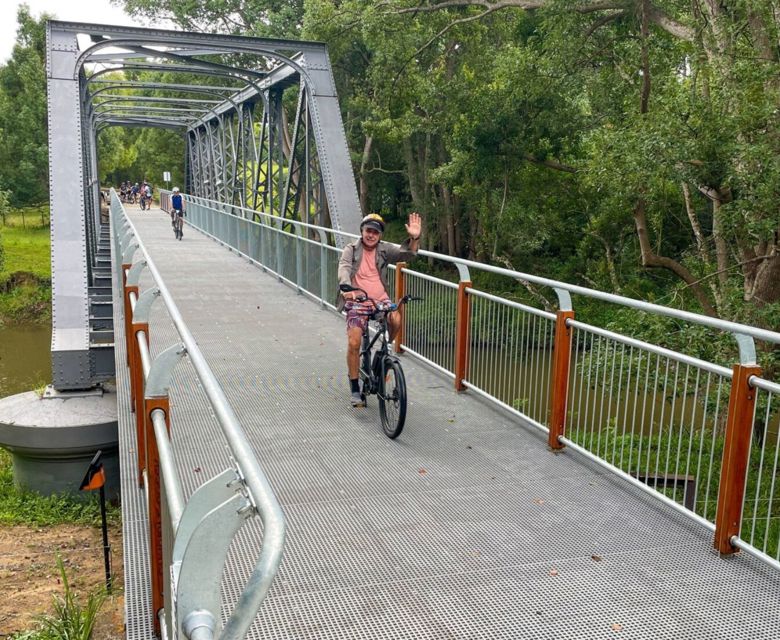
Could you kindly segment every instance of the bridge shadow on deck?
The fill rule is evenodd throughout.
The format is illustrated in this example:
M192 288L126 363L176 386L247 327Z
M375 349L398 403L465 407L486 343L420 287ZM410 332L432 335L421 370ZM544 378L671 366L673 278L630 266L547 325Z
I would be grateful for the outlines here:
M131 218L234 409L282 505L288 522L288 537L281 569L249 637L264 638L779 638L780 577L748 557L717 558L708 531L568 451L553 455L541 434L469 394L455 394L451 381L404 356L410 398L407 424L399 440L389 441L381 432L375 398L364 410L349 407L344 358L344 321L188 226L182 242L175 241L167 215L154 208L151 212L131 211ZM187 494L230 464L223 441L191 366L185 360L177 369L171 391L173 443ZM126 546L128 617L145 615L143 504L127 451L135 444L121 372L120 377L120 422L126 458L123 462ZM252 569L263 533L250 523L232 549L223 591L230 604ZM158 353L178 339L162 304L155 304L150 325L152 352ZM144 638L149 633L147 625L128 619L128 638ZM141 279L142 289L151 284L147 271Z

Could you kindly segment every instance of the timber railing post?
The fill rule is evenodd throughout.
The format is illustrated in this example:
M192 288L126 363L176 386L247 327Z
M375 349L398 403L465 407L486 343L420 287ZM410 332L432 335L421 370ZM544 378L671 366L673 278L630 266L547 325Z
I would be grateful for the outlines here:
M559 439L565 432L566 413L568 397L572 334L571 328L567 326L567 321L574 318L574 310L559 310L557 313L554 339L552 377L550 388L551 397L550 402L551 409L548 442L549 446L554 449L561 449L563 445Z
M458 287L456 311L454 367L455 381L455 389L460 392L466 389L464 382L468 375L468 370L470 343L470 328L471 302L466 290L472 286L472 282L468 280L461 280Z
M405 280L405 276L403 270L408 264L404 262L397 262L395 272L395 296L396 300L400 300L406 293ZM394 349L396 353L403 353L403 349L402 344L405 338L406 312L405 305L401 305L398 310L401 319L399 330L394 340Z
M753 417L756 400L756 391L750 384L751 376L761 376L761 368L754 364L738 364L733 367L732 387L730 393L715 523L715 535L714 546L722 554L731 554L737 550L731 543L732 537L739 535L749 460L749 455L753 425Z
M161 397L146 397L144 401L144 412L146 431L146 472L148 499L148 510L150 543L149 551L152 605L154 629L156 635L161 638L161 633L158 612L164 608L164 566L162 526L162 511L159 452L155 436L152 413L159 410L163 412L168 433L170 433L170 405L168 396Z

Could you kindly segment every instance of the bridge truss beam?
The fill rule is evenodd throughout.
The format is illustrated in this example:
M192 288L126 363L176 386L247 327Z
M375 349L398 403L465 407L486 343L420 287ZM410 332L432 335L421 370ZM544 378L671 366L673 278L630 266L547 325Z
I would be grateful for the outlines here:
M184 142L185 188L188 193L235 206L261 212L344 230L357 229L361 213L327 49L319 43L51 21L47 25L47 66L52 237L53 336L52 340L53 384L59 390L91 388L114 374L105 365L104 349L90 343L90 305L103 275L98 257L101 233L98 134L109 126L157 127L181 132Z

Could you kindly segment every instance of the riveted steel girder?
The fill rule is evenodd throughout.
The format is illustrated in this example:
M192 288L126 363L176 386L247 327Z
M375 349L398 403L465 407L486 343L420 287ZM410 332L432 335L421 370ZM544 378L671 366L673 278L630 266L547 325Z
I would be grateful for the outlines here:
M330 225L339 230L355 230L360 220L359 202L326 47L322 43L195 33L167 30L49 21L47 25L47 63L52 231L53 336L52 341L54 385L58 390L88 388L101 381L105 373L97 370L89 339L89 287L104 276L99 259L101 228L97 134L108 126L156 127L182 131L185 142L185 183L188 193L255 210ZM126 72L160 73L160 82L127 79ZM209 80L187 83L180 74L195 78L209 75ZM168 73L176 73L176 82L168 82ZM287 92L293 92L295 101L285 99ZM284 105L297 104L289 114Z

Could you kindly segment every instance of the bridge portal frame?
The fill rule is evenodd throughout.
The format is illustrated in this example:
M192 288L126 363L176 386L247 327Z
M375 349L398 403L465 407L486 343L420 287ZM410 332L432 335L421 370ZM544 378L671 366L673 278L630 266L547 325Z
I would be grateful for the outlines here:
M356 229L361 212L327 48L321 43L55 21L47 22L47 79L50 179L52 287L52 385L59 391L87 389L115 375L104 348L90 343L90 307L99 277L98 253L101 229L97 135L108 126L151 127L181 131L185 141L185 191L241 207L262 208L262 212L329 225L340 231ZM153 83L103 77L108 73L127 70L205 74L227 80L233 87L167 82ZM215 101L188 101L195 111L182 108L181 95L171 99L126 98L137 90L206 93ZM257 55L266 67L261 69L234 66L215 61L214 56ZM299 87L294 122L288 122L281 100L289 87ZM79 36L87 36L92 43L80 48ZM255 106L262 106L262 117L256 117Z

